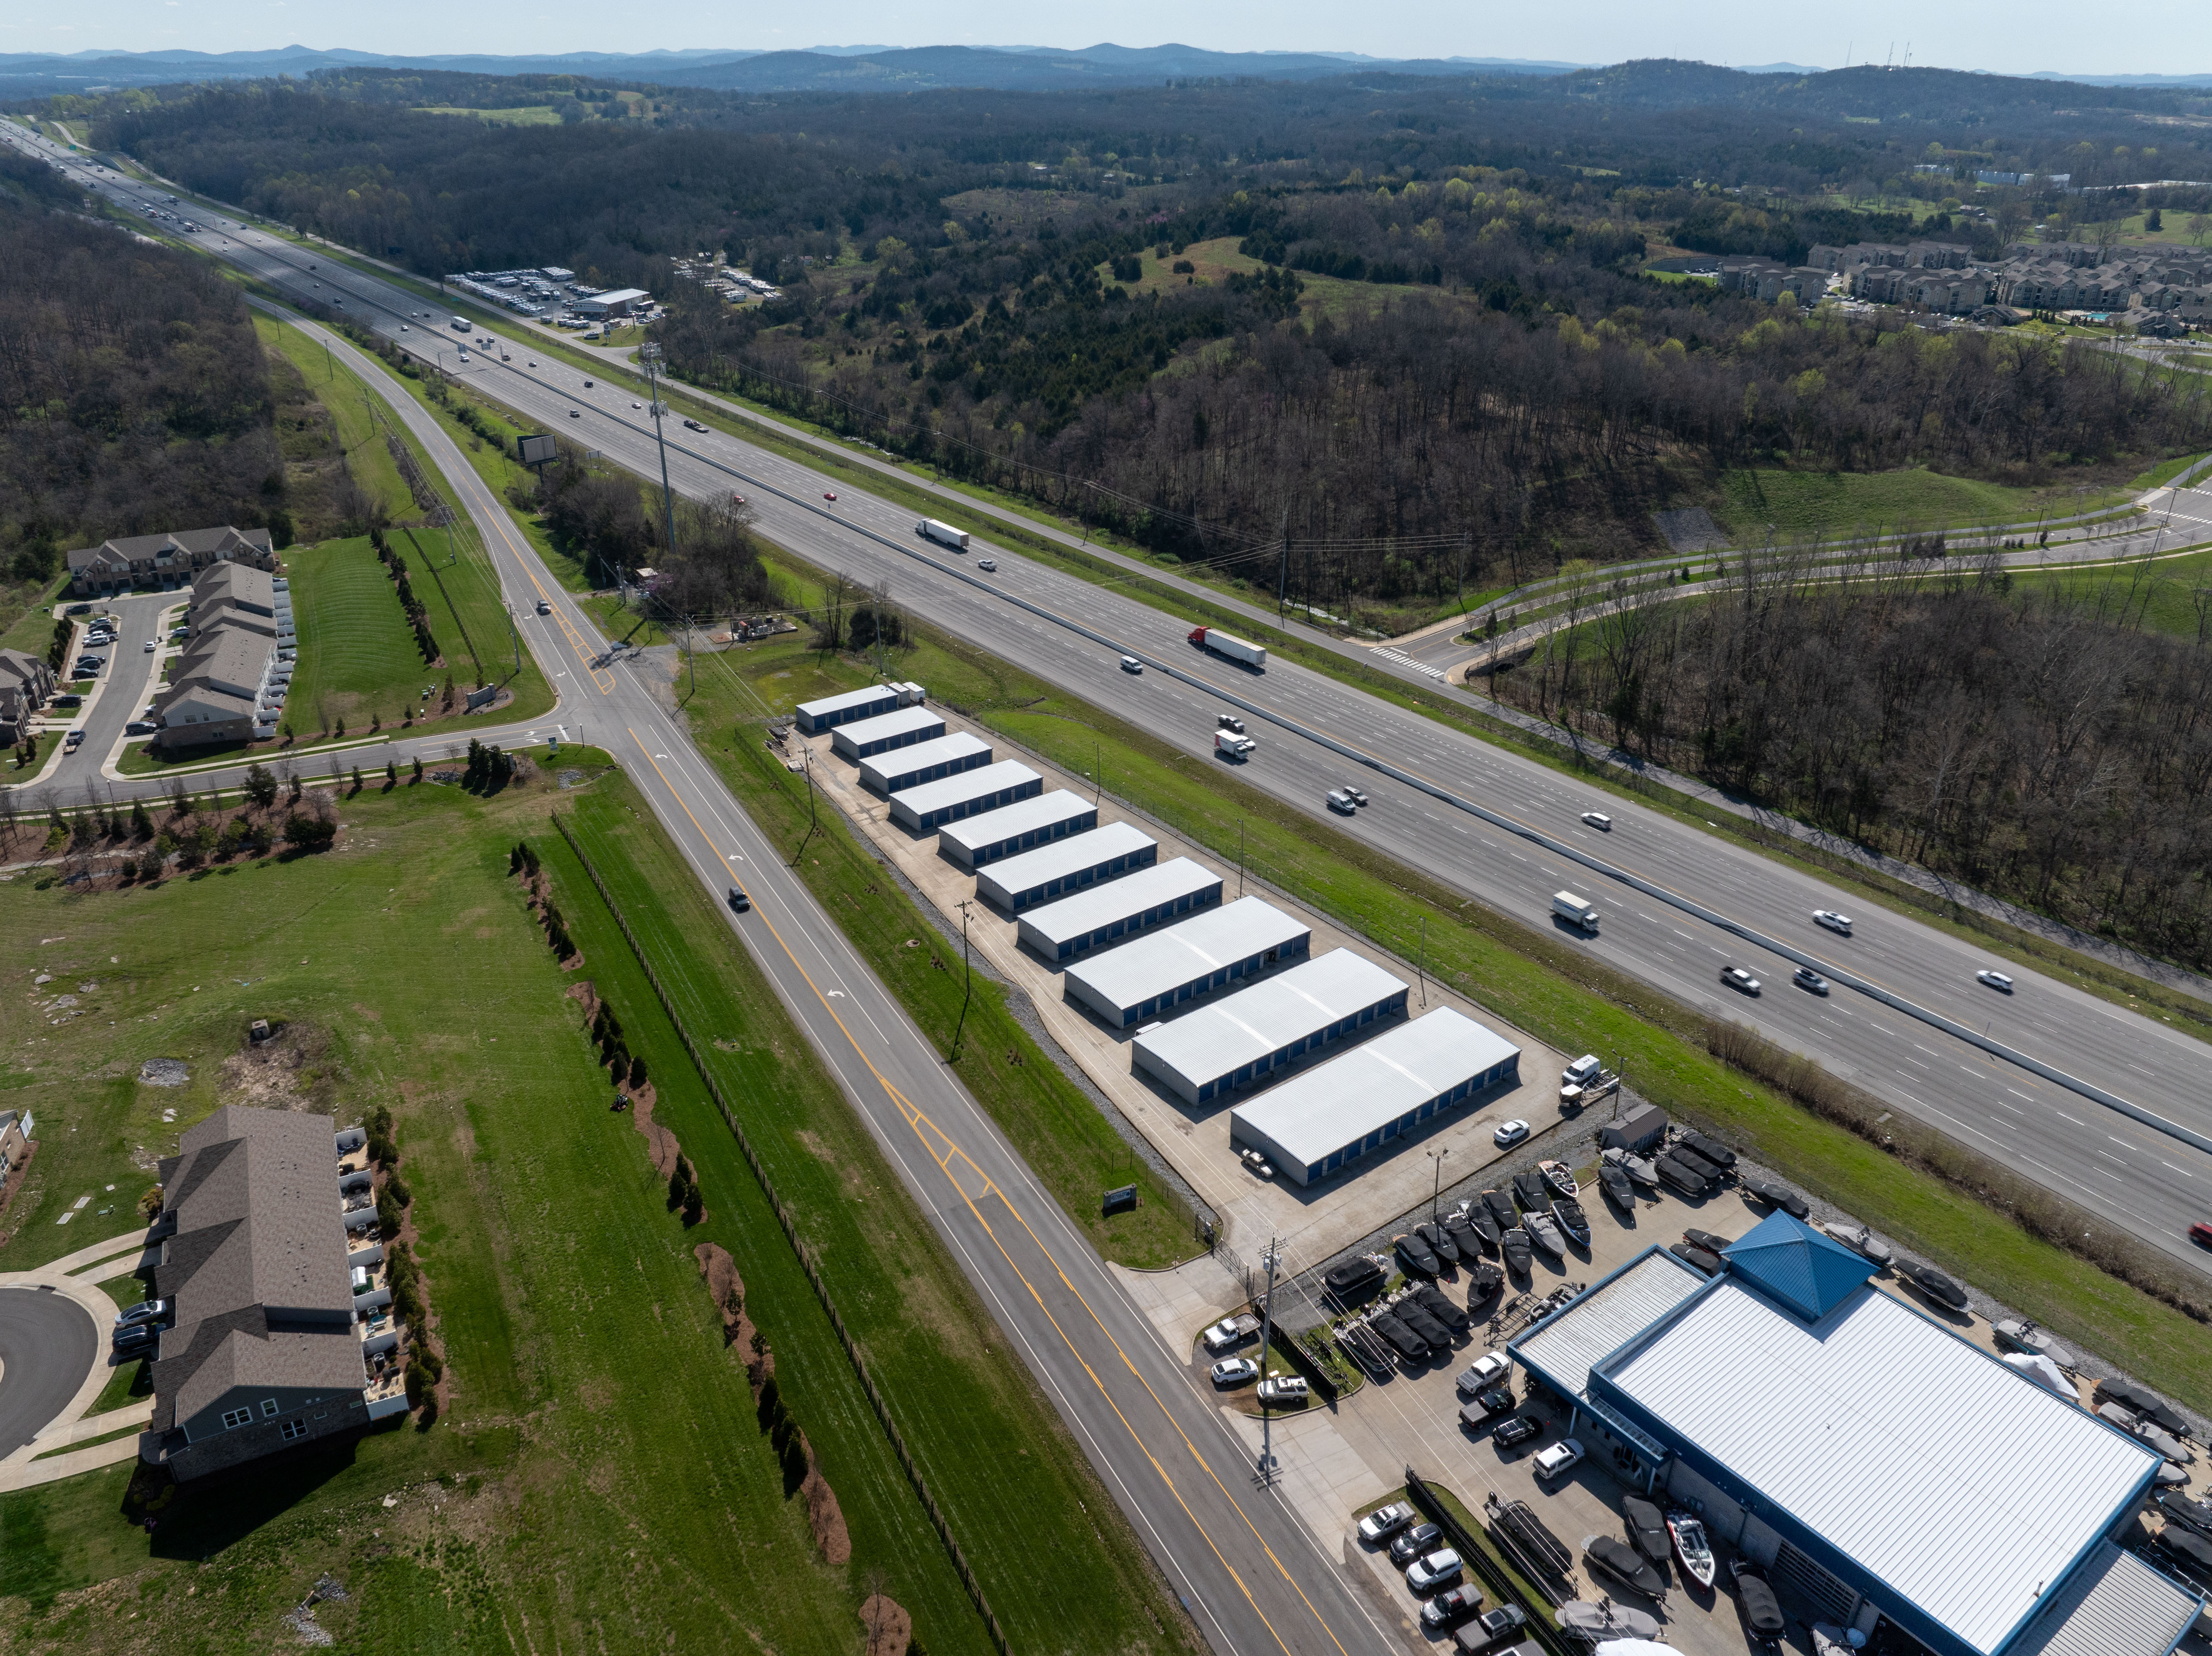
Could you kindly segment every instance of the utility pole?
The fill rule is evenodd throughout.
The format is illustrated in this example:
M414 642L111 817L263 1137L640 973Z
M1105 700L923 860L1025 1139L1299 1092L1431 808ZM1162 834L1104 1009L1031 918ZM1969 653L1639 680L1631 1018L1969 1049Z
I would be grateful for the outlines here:
M1441 1171L1443 1161L1450 1154L1448 1147L1426 1152L1434 1165L1435 1179L1432 1192L1431 1224L1436 1224L1440 1204Z
M811 774L811 750L802 742L802 773L807 793L810 810L809 828L794 853L791 866L795 868L817 829L815 791Z
M1279 625L1282 622L1285 616L1287 570L1290 549L1290 539L1287 529L1288 506L1285 505L1279 524L1279 537L1281 548L1279 568Z
M1426 918L1425 913L1420 919L1420 933L1419 953L1417 967L1417 978L1420 986L1421 1004L1425 1007L1425 937Z
M1103 803L1103 743L1095 740L1094 746L1094 807Z
M672 562L675 546L675 536L672 512L672 492L670 486L663 424L665 405L658 391L657 370L663 355L657 342L649 341L641 347L639 355L647 367L651 413L654 424L663 484L665 551Z
M1246 824L1244 819L1240 819L1239 829L1238 888L1240 900L1244 894L1244 876L1246 856Z
M969 952L969 927L973 900L962 901L959 905L963 918L963 1000L947 1062L957 1061L960 1054L965 1019L972 995L972 968Z
M1275 1279L1281 1256L1278 1239L1272 1236L1262 1259L1267 1275L1267 1287L1262 1301L1261 1352L1262 1384L1269 1378L1267 1368L1272 1338L1272 1300ZM1264 1401L1262 1404L1262 1446L1256 1469L1262 1486L1272 1484L1275 1463L1271 1447L1271 1415Z

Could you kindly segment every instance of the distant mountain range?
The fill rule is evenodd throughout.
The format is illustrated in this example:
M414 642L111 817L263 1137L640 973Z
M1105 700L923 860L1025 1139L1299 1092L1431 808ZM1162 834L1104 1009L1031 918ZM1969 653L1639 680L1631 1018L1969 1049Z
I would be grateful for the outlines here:
M1567 62L1471 58L1401 60L1330 52L1220 52L1176 45L1137 49L1103 44L1081 49L1030 46L819 46L800 51L692 50L633 53L576 52L543 56L442 55L406 56L298 46L257 52L206 53L185 51L0 54L0 91L18 93L308 74L325 69L374 67L495 75L569 74L612 80L753 92L906 90L951 87L1042 90L1207 78L1311 79L1363 72L1431 76L1520 74L1550 76L1588 66Z

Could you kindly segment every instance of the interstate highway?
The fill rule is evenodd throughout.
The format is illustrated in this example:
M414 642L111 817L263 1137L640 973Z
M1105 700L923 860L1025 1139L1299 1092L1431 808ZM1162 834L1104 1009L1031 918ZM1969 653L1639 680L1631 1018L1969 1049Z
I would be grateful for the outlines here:
M2011 997L1981 987L1972 973L1989 961L1968 943L1883 910L1868 911L1849 940L1817 930L1811 909L1857 907L1835 889L1299 667L1278 662L1257 676L1192 651L1174 616L976 539L966 560L916 540L911 513L844 485L834 507L821 500L826 480L803 465L726 435L677 431L669 464L678 490L703 499L735 488L747 495L765 535L809 559L867 582L888 580L895 600L933 622L1198 753L1209 752L1216 701L1164 675L1121 673L1115 652L996 599L997 585L1399 766L1729 915L2193 1131L2212 1137L2212 1089L2202 1044L2161 1022L2119 1009L2041 974L2020 970ZM1844 988L1823 999L1791 987L1787 961L1401 785L1370 775L1317 745L1255 723L1261 749L1241 776L1318 818L1328 787L1358 779L1374 800L1346 830L1529 925L1549 926L1549 894L1564 887L1595 899L1607 916L1600 937L1560 936L1678 999L1746 1022L2181 1258L2208 1263L2185 1239L2187 1223L2212 1216L2212 1156ZM655 480L659 473L641 393L542 357L532 371L527 331L505 365L480 356L461 377L520 412ZM211 228L193 241L309 300L344 296L349 312L422 355L453 354L430 304L379 279L197 209ZM1727 961L1745 966L1768 986L1755 1002L1721 988L1717 971ZM995 578L940 573L933 563L964 568L986 553L999 561ZM1605 836L1577 820L1591 807L1612 815L1615 830Z

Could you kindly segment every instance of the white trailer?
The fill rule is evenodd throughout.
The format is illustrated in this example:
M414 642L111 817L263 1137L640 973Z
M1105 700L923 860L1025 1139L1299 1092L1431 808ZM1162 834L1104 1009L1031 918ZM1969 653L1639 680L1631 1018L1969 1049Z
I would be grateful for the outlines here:
M1594 933L1599 930L1601 915L1595 905L1567 891L1556 892L1552 900L1553 913Z
M925 519L915 525L915 533L919 536L959 551L968 550L969 540L968 532L939 520Z
M1199 626L1189 634L1188 641L1195 646L1256 669L1264 669L1267 660L1267 652L1264 646L1236 637L1217 628Z

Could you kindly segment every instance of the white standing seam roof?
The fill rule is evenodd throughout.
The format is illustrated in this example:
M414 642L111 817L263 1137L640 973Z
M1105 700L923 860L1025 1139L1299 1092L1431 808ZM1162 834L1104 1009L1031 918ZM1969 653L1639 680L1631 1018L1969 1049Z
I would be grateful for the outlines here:
M1478 1022L1449 1007L1440 1007L1410 1022L1399 1024L1332 1059L1300 1073L1232 1111L1232 1137L1263 1136L1285 1162L1309 1167L1518 1055L1520 1049Z
M862 783L880 792L894 779L911 775L939 765L959 765L980 756L988 766L992 746L969 733L963 731L878 754L860 761Z
M832 732L833 745L840 751L860 747L887 738L902 737L915 731L925 731L941 736L948 727L942 715L928 707L914 706L835 727Z
M1975 1650L1993 1653L2143 1488L2160 1456L2069 1404L1882 1291L1862 1287L1809 1326L1727 1277L1670 1325L1598 1370L1597 1385L1617 1390L1769 1503L1819 1536Z
M1134 1046L1148 1067L1169 1069L1198 1084L1227 1075L1407 988L1395 974L1346 949L1338 949L1308 961L1232 995L1202 1006L1136 1040Z
M977 874L978 893L1006 907L1015 895L1054 880L1095 867L1118 856L1133 856L1158 845L1158 840L1127 822L1116 822L1082 834L1067 836L1026 852L985 865Z
M850 709L887 701L895 706L902 692L916 689L917 686L879 684L798 705L794 712L810 721L835 715Z
M940 832L940 848L951 850L963 861L971 860L976 850L994 846L1031 832L1095 815L1097 806L1068 790L1060 789L945 825Z
M1510 1344L1514 1356L1571 1396L1587 1398L1589 1370L1706 1284L1704 1274L1662 1248L1644 1256L1571 1302L1565 1309Z
M2167 1656L2199 1614L2203 1595L2176 1582L2137 1557L2106 1539L2009 1648L2006 1656Z
M1176 858L1025 912L1020 918L1021 936L1040 939L1053 945L1080 937L1172 900L1222 888L1223 877L1188 858Z
M921 817L936 810L991 795L1006 788L1042 781L1037 773L1018 761L1006 760L900 791L892 796L893 803Z
M1258 897L1249 896L1097 954L1068 969L1067 979L1081 983L1094 1004L1127 1009L1225 966L1310 936L1310 927Z

